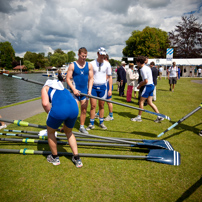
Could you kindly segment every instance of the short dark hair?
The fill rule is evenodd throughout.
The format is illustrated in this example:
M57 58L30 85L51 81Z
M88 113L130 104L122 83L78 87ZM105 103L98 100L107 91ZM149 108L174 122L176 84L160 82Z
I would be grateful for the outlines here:
M154 66L155 64L153 61L149 64L152 65Z
M139 62L140 64L144 64L146 60L146 57L144 56L138 56L136 60L136 62Z
M87 53L87 49L85 47L81 47L78 51L79 55L80 54L82 53L80 52Z
M106 61L106 58L109 62L109 57L107 53L104 58Z

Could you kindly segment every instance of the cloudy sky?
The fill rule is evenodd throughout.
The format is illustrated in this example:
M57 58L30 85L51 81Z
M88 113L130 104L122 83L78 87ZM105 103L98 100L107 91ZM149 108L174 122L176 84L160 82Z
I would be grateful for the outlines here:
M125 46L125 41L131 36L131 32L135 30L142 30L147 26L159 28L168 32L174 29L177 24L181 21L181 16L188 15L193 12L195 16L199 18L197 22L202 22L202 4L201 0L104 0L100 1L92 0L0 0L0 42L8 41L12 44L17 56L23 57L26 51L37 52L35 53L44 52L47 56L47 52L51 52L60 47L64 52L73 51L77 54L79 47L86 47L88 51L88 58L92 59L96 58L96 51L101 46L105 47L110 57L110 58L119 59L122 57L122 50Z

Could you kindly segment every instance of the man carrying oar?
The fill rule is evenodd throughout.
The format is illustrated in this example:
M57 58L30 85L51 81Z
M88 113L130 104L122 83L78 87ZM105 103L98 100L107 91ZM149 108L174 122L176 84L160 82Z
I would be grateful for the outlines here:
M147 100L148 103L151 107L156 113L159 113L158 109L154 103L152 101L153 94L154 88L155 87L153 83L152 71L151 71L150 67L146 66L145 63L146 57L142 56L138 56L136 60L136 62L139 68L141 68L140 71L142 79L142 80L137 88L140 89L143 85L144 87L144 88L141 95L139 103L139 108L143 109L144 103ZM139 113L137 117L131 119L131 121L141 122L142 120L141 118L142 112L143 111L139 110ZM163 117L157 116L157 120L156 118L155 122L162 122L160 121L165 119Z
M82 167L83 165L80 158L78 154L77 144L76 139L72 132L72 129L77 119L78 113L78 106L75 100L68 90L64 88L64 87L60 81L54 80L47 80L47 81L41 91L42 105L44 109L48 114L47 120L46 122L47 126L48 140L49 146L51 150L52 154L48 155L46 160L54 165L59 165L60 163L57 150L57 141L55 136L55 132L64 121L64 125L63 128L68 140L68 141L73 153L72 161L75 163L76 167ZM50 102L52 103L52 108L50 103Z

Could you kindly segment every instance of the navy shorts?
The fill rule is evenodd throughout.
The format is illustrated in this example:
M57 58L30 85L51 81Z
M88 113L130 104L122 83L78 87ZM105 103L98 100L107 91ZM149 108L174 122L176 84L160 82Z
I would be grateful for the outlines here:
M107 89L105 84L101 85L93 85L91 94L94 96L101 98L106 99L107 95Z

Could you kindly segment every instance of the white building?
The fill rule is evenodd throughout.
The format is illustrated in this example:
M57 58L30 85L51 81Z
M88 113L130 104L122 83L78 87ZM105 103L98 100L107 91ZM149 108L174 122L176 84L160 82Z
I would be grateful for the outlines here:
M165 59L148 59L148 64L153 61L157 67L162 66L164 67L163 76L166 76L166 69L172 65L172 62L176 62L176 66L180 67L181 71L181 76L186 77L190 76L190 71L192 71L192 76L194 75L194 71L195 67L199 67L200 65L202 68L202 58L195 58L179 59L175 59L175 58L171 60L173 61L168 61Z

